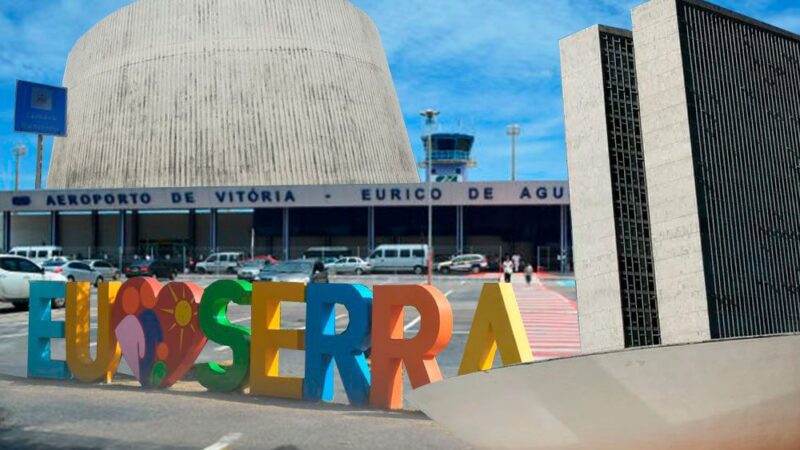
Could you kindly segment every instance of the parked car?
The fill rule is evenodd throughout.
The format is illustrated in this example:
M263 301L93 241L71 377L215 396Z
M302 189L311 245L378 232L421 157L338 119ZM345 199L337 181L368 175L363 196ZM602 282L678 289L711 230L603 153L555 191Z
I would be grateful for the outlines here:
M100 273L104 281L113 280L118 280L120 277L120 271L114 265L107 261L103 260L88 260L82 261L94 270Z
M366 261L358 257L347 257L345 258L341 258L334 262L325 266L331 274L353 273L359 276L372 271L371 265Z
M63 256L63 251L62 247L56 246L32 246L28 247L15 247L11 249L10 254L26 258L37 264L41 264L50 259Z
M177 276L178 272L178 268L171 262L164 260L140 260L134 262L129 266L124 269L125 277L130 278L144 276L157 278L174 280Z
M44 269L49 272L55 272L69 262L69 260L63 257L56 258L52 258L39 265Z
M240 267L240 262L243 258L244 254L240 252L223 252L211 254L205 261L197 263L195 267L195 271L200 274L207 273L218 273L222 272L227 273L236 273L237 268Z
M70 282L76 281L83 282L88 282L96 286L101 282L104 281L103 275L99 272L93 269L87 264L85 262L77 261L69 261L62 265L53 269L52 272L63 276Z
M250 260L243 263L241 268L237 269L237 278L241 280L252 281L256 278L261 271L270 264L268 260L264 259L253 259L255 260Z
M330 246L326 247L311 247L306 250L303 255L303 259L322 260L332 258L336 260L343 257L351 256L352 254L351 250L347 247L341 246Z
M465 272L480 273L480 272L488 269L489 265L487 258L483 255L477 254L468 254L454 257L450 260L439 263L437 267L438 271L445 274L451 272Z
M65 282L68 280L62 275L46 271L29 259L16 256L6 255L8 256L0 256L0 301L14 304L15 309L23 309L27 307L29 300L29 286L31 281L54 281ZM59 308L63 307L65 303L65 299L53 299L51 303L53 308Z
M367 262L371 265L373 272L388 271L412 271L417 274L423 274L428 264L428 246L423 244L404 245L382 245L376 248L371 255L367 258Z
M283 262L265 267L256 277L255 281L282 282L313 283L329 283L328 272L319 261L305 260L296 260Z

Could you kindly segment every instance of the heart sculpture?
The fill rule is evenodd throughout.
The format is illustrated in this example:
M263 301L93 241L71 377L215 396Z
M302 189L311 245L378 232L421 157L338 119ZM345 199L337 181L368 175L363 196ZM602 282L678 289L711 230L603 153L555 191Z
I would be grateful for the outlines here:
M179 381L193 365L208 340L200 328L198 320L198 307L204 290L194 283L172 282L163 287L159 282L151 278L132 278L125 282L118 291L111 317L111 325L121 348L123 357L143 387L158 388L167 388Z

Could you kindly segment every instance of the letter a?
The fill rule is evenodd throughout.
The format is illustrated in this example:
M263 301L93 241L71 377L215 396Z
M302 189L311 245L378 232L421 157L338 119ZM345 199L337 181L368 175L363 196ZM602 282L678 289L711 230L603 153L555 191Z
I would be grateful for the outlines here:
M90 303L89 299L90 283L71 283L67 284L66 309L66 350L68 367L76 379L83 382L92 383L101 381L109 383L118 366L121 356L121 349L117 341L115 333L111 328L111 310L121 285L120 282L101 283L98 289L98 309L97 354L94 363L91 358L89 349L90 311Z
M490 283L484 285L469 334L459 371L459 375L464 375L475 372L491 369L496 351L499 350L504 365L509 365L534 361L512 286L505 283Z

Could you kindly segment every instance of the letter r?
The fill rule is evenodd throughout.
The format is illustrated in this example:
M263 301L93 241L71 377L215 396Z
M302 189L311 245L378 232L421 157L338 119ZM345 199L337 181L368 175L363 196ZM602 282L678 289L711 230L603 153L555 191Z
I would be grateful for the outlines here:
M398 409L403 407L402 388L402 368L401 364L405 364L412 387L417 388L443 379L435 358L448 344L452 335L453 320L451 307L445 296L433 286L413 285L397 285L395 286L376 286L373 306L372 357L372 384L370 396L370 404L380 407ZM415 338L404 340L404 314L403 309L407 305L417 309L421 317L420 330Z

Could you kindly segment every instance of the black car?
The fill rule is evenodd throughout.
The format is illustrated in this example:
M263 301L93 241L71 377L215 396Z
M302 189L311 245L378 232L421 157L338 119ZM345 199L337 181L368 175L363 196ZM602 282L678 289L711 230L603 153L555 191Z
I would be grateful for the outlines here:
M135 277L146 276L157 278L174 280L178 274L178 270L172 262L161 260L139 260L141 261L136 261L124 269L125 276L129 278Z

